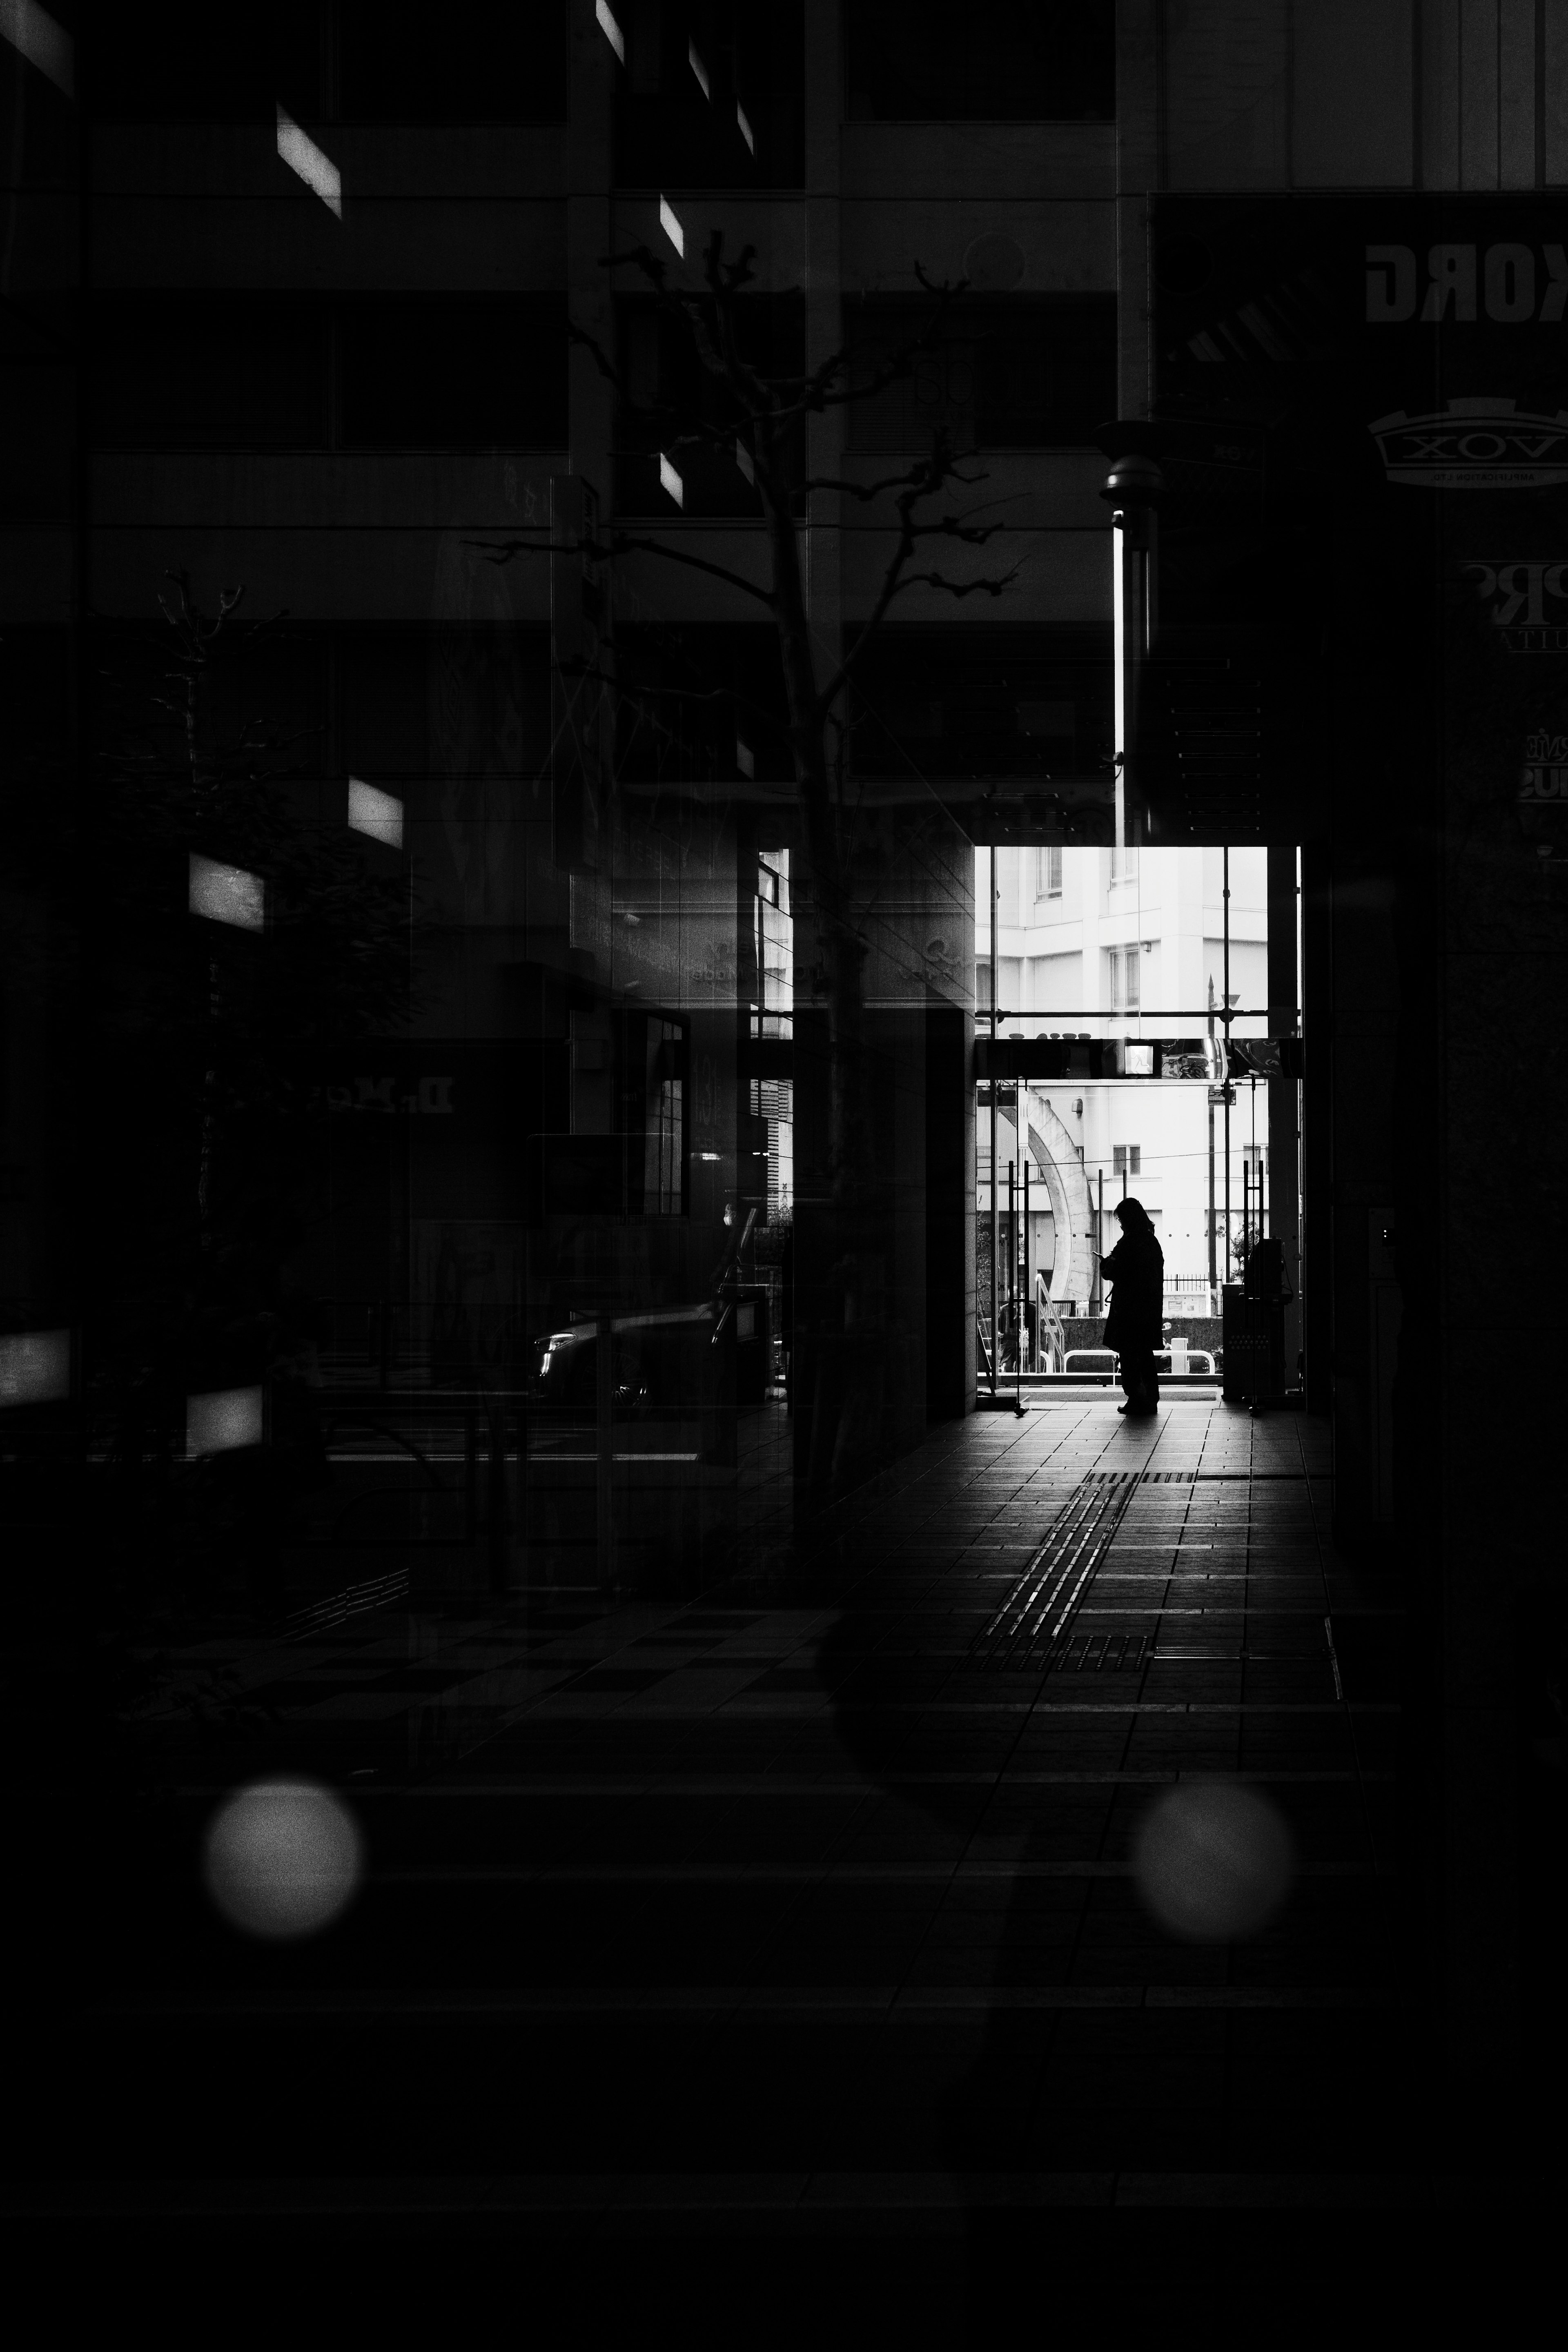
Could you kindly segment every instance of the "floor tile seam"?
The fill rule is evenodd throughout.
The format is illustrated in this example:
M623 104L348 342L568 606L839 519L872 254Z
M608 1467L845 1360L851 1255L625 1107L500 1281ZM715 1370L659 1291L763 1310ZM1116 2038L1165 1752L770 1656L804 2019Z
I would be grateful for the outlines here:
M1337 1984L1215 1985L1151 1982L1000 1986L994 1983L908 1986L890 1981L872 1984L710 1985L464 1989L413 1993L362 1987L287 1994L247 1992L109 2001L76 2011L79 2026L104 2031L129 2022L198 2025L249 2019L324 2020L346 2015L366 2017L687 2015L738 2022L750 2016L849 2014L879 2021L930 2014L1118 2011L1160 2016L1203 2010L1226 2011L1399 2011L1407 1998L1395 1989Z
M892 1790L944 1787L1005 1790L1013 1788L1140 1787L1175 1785L1184 1776L1181 1768L1042 1770L1008 1767L1003 1769L921 1769L878 1774L874 1779L837 1781L781 1776L777 1782L755 1776L742 1780L726 1775L587 1779L534 1775L500 1782L445 1781L438 1783L368 1785L353 1790L355 1806L393 1802L404 1808L427 1801L479 1803L562 1801L658 1802L719 1801L743 1806L763 1798L783 1801L871 1797ZM1351 1788L1359 1778L1374 1786L1394 1787L1401 1777L1395 1772L1257 1767L1225 1774L1241 1783L1269 1786ZM169 1791L173 1801L207 1804L232 1785L223 1780L207 1784L182 1784Z
M991 2209L1027 2211L1044 2210L1552 2210L1561 2199L1563 2177L1390 2169L1383 2171L1200 2171L1030 2168L989 2172L934 2168L900 2171L561 2172L394 2179L373 2175L222 2181L180 2178L44 2182L0 2200L0 2210L22 2221L278 2220L322 2217L444 2218L538 2214L557 2223L574 2215L604 2222L628 2212L819 2214Z
M1318 1701L1200 1699L1068 1701L1041 1698L991 1698L843 1699L824 1695L818 1703L784 1693L753 1694L744 1689L706 1707L639 1706L646 1694L605 1693L603 1707L556 1706L549 1694L507 1720L477 1733L479 1745L513 1731L571 1723L648 1727L745 1723L830 1721L839 1717L1012 1716L1018 1713L1268 1716L1400 1716L1401 1702L1376 1700ZM1246 1664L1245 1659L1171 1657L1170 1665ZM347 1715L340 1718L314 1717L310 1727L324 1731L359 1720Z
M750 1861L691 1863L450 1864L381 1865L370 1875L368 1886L594 1885L833 1886L904 1884L936 1888L984 1883L1131 1881L1139 1875L1132 1861L1073 1860L921 1864L902 1862L871 1863L770 1864ZM1294 1884L1383 1881L1390 1875L1363 1862L1298 1865Z

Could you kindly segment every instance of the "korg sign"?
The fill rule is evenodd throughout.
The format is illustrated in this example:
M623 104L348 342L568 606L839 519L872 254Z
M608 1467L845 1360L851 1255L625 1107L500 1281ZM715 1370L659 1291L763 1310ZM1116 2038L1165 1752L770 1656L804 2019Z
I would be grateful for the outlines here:
M1426 248L1424 289L1415 249L1399 243L1366 245L1365 317L1369 324L1398 324L1418 317L1426 323L1476 321L1479 300L1488 320L1505 324L1562 322L1568 304L1568 250L1562 244L1528 245L1506 242L1480 247L1474 243L1440 243Z

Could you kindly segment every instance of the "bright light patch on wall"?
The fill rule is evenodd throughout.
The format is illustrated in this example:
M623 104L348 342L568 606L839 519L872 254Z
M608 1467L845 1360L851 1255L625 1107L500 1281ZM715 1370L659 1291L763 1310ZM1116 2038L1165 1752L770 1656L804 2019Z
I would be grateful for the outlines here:
M205 919L252 930L261 930L265 924L265 887L261 877L236 866L192 854L189 862L189 911Z
M1129 1076L1153 1076L1153 1046L1150 1044L1128 1044L1125 1048L1125 1075Z
M711 91L709 75L694 41L689 39L689 61L692 71L706 99L711 100Z
M753 131L742 103L737 100L736 111L736 119L738 127L751 152L755 155L755 140Z
M0 0L0 35L26 60L69 97L74 96L74 44L72 38L36 0Z
M342 218L342 190L340 171L279 103L277 107L277 150L280 158L313 191L337 217Z
M754 485L755 478L754 466L750 453L742 440L736 439L735 453L737 467L748 483Z
M684 258L684 232L681 223L666 198L661 195L659 201L659 226L679 256Z
M351 775L348 783L348 827L394 848L402 848L404 837L404 804L401 800Z
M192 1458L261 1444L264 1428L262 1387L255 1386L187 1396L187 1453Z
M33 1404L67 1399L70 1391L70 1337L67 1329L0 1335L0 1407Z
M659 458L659 476L661 486L679 507L683 507L683 482L680 474L667 457L661 453Z
M625 44L622 30L606 0L596 0L595 19L621 64L625 64Z
M742 774L748 779L754 779L754 761L752 751L743 740L736 738L736 761Z

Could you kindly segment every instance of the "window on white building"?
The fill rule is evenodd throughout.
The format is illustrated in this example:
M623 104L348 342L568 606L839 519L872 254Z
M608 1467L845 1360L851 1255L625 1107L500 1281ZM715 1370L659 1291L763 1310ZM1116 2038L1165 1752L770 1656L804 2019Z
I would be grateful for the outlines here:
M1037 851L1036 898L1061 897L1063 890L1063 846L1058 843L1040 846Z
M1118 1011L1137 1009L1141 1002L1142 948L1135 943L1128 948L1109 950L1111 1008Z
M1112 847L1110 853L1110 880L1113 883L1134 880L1138 874L1138 847L1132 844L1118 847Z
M1135 1175L1141 1173L1141 1146L1135 1145L1113 1146L1113 1173L1120 1174L1127 1173Z

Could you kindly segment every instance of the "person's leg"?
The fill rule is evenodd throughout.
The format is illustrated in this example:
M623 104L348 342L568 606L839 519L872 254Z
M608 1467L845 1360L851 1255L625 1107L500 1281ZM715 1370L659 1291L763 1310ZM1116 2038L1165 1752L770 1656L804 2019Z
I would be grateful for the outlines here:
M1131 1412L1150 1412L1156 1408L1155 1380L1152 1351L1145 1348L1122 1351L1123 1382L1128 1391L1128 1411Z

